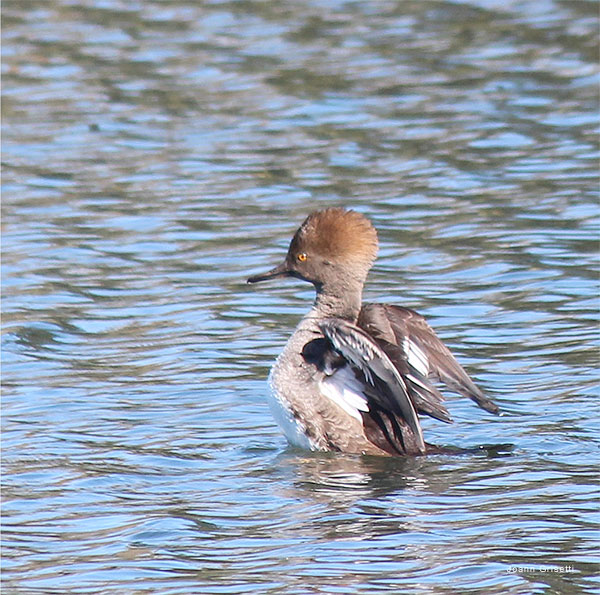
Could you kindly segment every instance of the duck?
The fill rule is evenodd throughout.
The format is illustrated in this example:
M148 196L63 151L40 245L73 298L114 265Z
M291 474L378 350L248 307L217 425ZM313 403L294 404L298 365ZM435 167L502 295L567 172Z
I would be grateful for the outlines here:
M283 262L269 271L249 277L247 282L251 284L284 278L292 278L311 283L317 293L311 309L301 320L273 365L268 377L269 405L277 422L291 445L313 451L330 451L361 455L416 456L445 452L444 448L425 442L419 416L425 415L447 423L452 423L444 397L436 385L442 384L452 391L469 398L489 413L499 414L499 407L483 393L436 334L424 317L410 308L383 303L362 303L363 288L378 251L377 231L367 217L357 211L340 207L331 207L310 213L294 234Z

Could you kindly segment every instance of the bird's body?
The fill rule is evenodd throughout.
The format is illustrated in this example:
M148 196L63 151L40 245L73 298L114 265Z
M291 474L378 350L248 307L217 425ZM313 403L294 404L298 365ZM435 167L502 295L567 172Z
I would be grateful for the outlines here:
M291 276L312 282L318 293L311 310L301 321L272 368L269 378L272 410L291 444L313 450L382 455L420 455L440 450L424 441L418 414L426 414L446 422L451 421L442 396L431 380L441 381L453 390L471 398L481 407L493 413L499 412L497 406L484 396L422 316L409 309L386 304L361 303L363 285L377 250L376 231L365 217L353 211L331 208L311 214L296 233L291 243L285 262L268 273L251 277L249 283L282 276Z

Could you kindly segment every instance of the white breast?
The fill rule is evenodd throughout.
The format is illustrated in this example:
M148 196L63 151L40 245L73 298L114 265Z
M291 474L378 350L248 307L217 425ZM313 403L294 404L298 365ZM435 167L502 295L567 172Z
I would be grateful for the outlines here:
M299 448L314 450L314 446L306 435L304 428L297 418L295 418L286 402L283 398L273 380L273 376L274 368L272 368L268 380L269 392L267 401L272 414L276 422L282 430L290 444Z

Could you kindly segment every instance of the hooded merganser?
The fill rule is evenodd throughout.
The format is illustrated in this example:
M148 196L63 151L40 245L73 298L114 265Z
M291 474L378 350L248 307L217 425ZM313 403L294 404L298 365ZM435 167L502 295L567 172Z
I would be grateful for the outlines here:
M287 275L310 282L315 286L317 296L311 311L303 318L273 366L269 378L272 408L276 419L293 445L314 450L383 455L418 455L445 451L424 441L418 412L448 423L452 421L443 401L444 397L429 380L434 379L469 398L489 412L498 414L498 407L481 392L421 315L407 308L386 304L370 303L362 304L362 289L378 249L377 233L368 219L358 212L337 208L328 208L309 215L294 235L284 262L266 273L249 277L249 284Z

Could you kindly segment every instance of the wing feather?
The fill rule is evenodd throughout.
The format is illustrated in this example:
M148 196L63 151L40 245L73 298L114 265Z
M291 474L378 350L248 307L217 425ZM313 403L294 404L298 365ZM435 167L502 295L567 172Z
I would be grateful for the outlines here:
M336 351L340 354L356 369L361 373L372 388L365 387L365 393L381 411L390 411L405 421L410 430L417 452L424 453L426 449L419 420L414 406L408 394L408 387L402 376L381 347L365 331L353 324L341 319L333 318L324 321L319 324L320 329Z
M412 310L398 306L383 304L364 304L359 316L357 325L370 334L388 355L403 376L407 368L417 380L417 387L411 397L416 397L415 406L421 411L439 419L450 420L448 413L443 403L443 396L428 382L427 378L437 379L452 390L470 398L480 407L492 413L498 414L498 408L475 384L422 316Z

